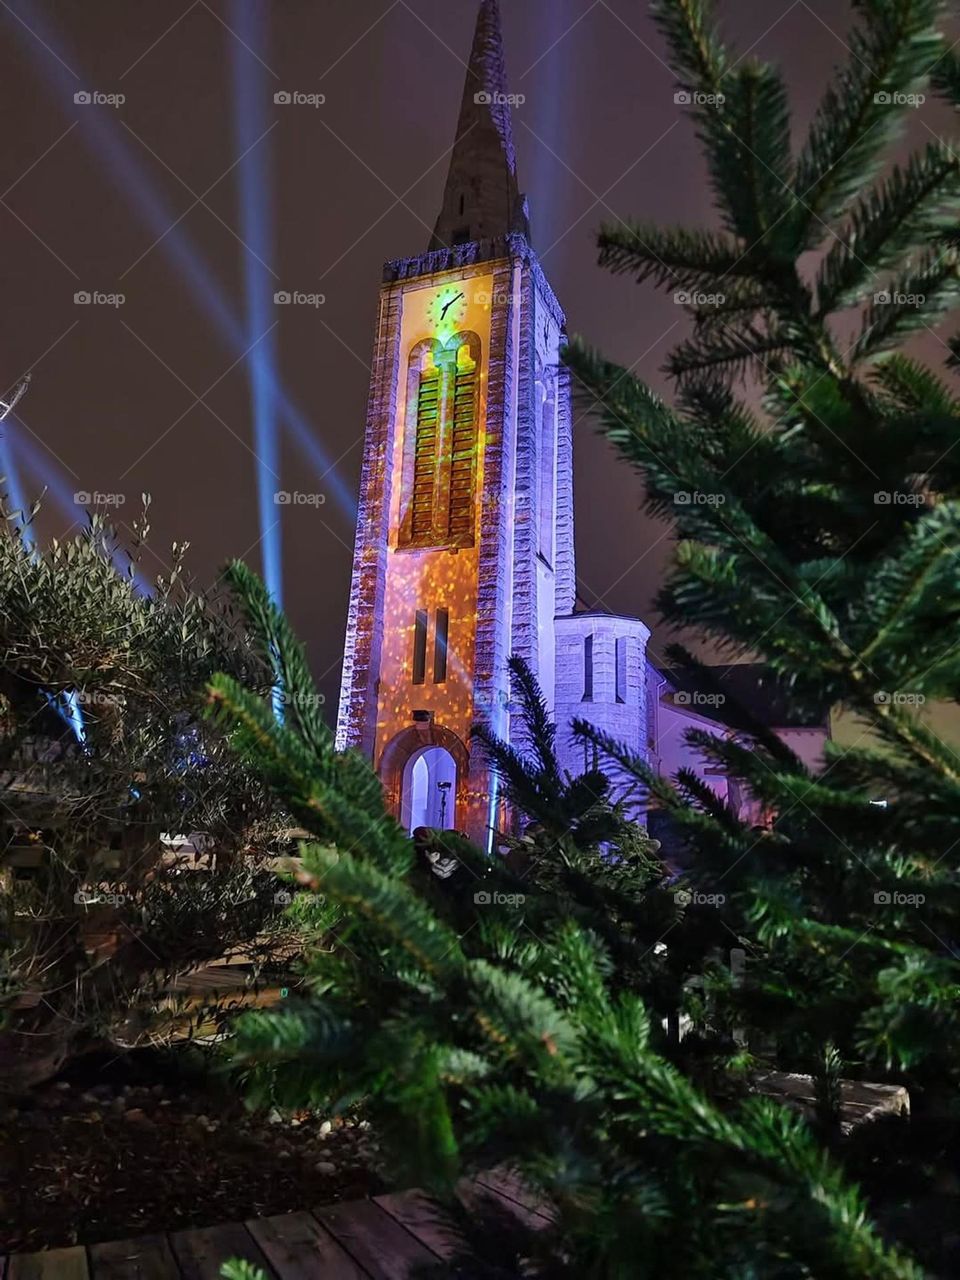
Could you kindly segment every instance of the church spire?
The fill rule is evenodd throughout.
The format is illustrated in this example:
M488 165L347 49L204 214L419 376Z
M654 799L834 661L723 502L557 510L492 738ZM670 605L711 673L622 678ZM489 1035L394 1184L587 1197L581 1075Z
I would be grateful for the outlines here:
M502 33L497 0L481 0L467 73L456 134L441 209L430 246L431 250L455 244L502 236L515 230L528 235L526 208L518 186L511 114L511 98L507 91Z

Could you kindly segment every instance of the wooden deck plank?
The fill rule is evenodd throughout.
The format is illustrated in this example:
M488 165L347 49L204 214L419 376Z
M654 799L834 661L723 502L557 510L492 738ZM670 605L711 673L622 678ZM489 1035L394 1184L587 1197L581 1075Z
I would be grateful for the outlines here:
M255 1241L274 1268L280 1280L367 1280L368 1275L313 1216L304 1211L249 1221L245 1224Z
M477 1175L476 1181L481 1185L513 1201L532 1213L538 1215L549 1222L553 1220L555 1215L551 1207L541 1196L525 1187L519 1176L510 1170L498 1168Z
M86 1251L82 1246L47 1250L28 1254L14 1255L9 1262L7 1280L90 1280Z
M421 1243L385 1211L370 1199L320 1208L316 1212L317 1218L364 1269L376 1280L408 1280L413 1275L430 1275L429 1264L434 1264L437 1276L445 1271L435 1254Z
M549 1219L523 1205L494 1188L469 1179L463 1179L457 1186L456 1195L468 1212L475 1215L483 1209L484 1204L505 1212L524 1227L533 1231L545 1230L551 1225Z
M261 1267L266 1275L275 1278L275 1273L245 1227L240 1223L231 1223L208 1229L190 1229L169 1233L169 1241L184 1280L219 1280L222 1263L232 1258L239 1258Z
M906 1087L858 1080L840 1079L840 1128L847 1135L856 1127L881 1117L894 1116L910 1116L910 1097ZM809 1116L815 1112L815 1087L811 1075L772 1071L754 1074L753 1080L758 1091L762 1094L769 1095Z
M271 1280L409 1280L410 1276L449 1275L448 1264L466 1254L469 1246L453 1221L423 1191L385 1194L374 1199L320 1207L314 1214L299 1212L202 1229L181 1230L166 1236L157 1234L89 1246L89 1252L80 1246L0 1258L0 1280L220 1280L220 1266L231 1257L242 1258L261 1268ZM456 1194L468 1211L475 1213L484 1204L507 1214L526 1229L541 1231L550 1226L550 1206L526 1189L516 1176L500 1169L460 1182Z
M89 1247L90 1263L93 1280L180 1280L181 1273L171 1248L164 1235L147 1235L123 1241L97 1244Z
M422 1192L414 1191L386 1194L373 1197L373 1201L404 1227L439 1258L445 1261L464 1256L468 1247L466 1240L438 1203Z

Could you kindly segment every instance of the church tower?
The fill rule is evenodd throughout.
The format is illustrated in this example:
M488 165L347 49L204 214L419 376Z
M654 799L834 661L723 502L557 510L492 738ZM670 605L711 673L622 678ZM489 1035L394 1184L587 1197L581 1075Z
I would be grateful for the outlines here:
M570 386L558 356L565 339L565 318L531 248L526 203L519 190L497 0L481 2L440 215L426 253L385 264L379 300L338 724L338 746L360 748L373 762L393 810L410 831L420 825L461 829L486 848L505 819L493 780L469 737L473 723L486 723L501 737L510 738L508 658L519 653L532 665L550 702L580 702L586 632L580 623L564 632L563 619L572 619L575 597ZM619 629L641 643L629 668L642 687L644 625L627 619ZM557 684L558 630L563 671L573 672L571 688ZM593 631L589 631L590 689L594 687Z

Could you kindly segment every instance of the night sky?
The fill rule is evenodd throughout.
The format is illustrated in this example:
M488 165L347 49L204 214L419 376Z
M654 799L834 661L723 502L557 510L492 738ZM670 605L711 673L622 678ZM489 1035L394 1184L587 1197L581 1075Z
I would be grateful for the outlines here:
M0 283L0 382L6 389L29 369L34 378L18 419L5 422L4 465L28 497L49 482L64 500L48 495L38 534L64 534L84 513L71 502L76 491L124 495L116 511L121 529L134 518L142 490L153 495L151 549L142 565L146 577L165 570L171 541L190 540L189 565L200 584L209 584L230 555L261 564L251 362L246 347L275 358L280 381L318 444L310 458L281 422L274 489L324 494L324 504L279 508L285 604L331 704L335 706L346 614L363 427L381 263L425 249L439 205L476 11L475 0L280 0L243 6L243 0L8 0L0 6ZM513 113L521 182L531 201L534 242L571 327L665 391L659 368L687 321L669 296L602 272L595 265L594 233L601 219L628 216L694 224L712 220L708 190L691 123L676 104L666 50L641 0L502 0L510 89L526 99ZM575 434L578 578L586 604L641 616L654 626L653 660L663 644L649 605L669 549L669 530L642 517L640 481L581 420ZM804 126L832 65L845 58L846 8L833 0L726 0L718 9L737 48L782 63L793 91L798 125ZM928 103L910 129L916 143L948 124L946 112ZM324 295L323 306L274 307L275 289ZM276 91L325 95L323 105L273 105ZM78 291L125 295L122 306L74 304ZM73 103L79 91L126 96L122 106ZM237 126L235 86L245 87L246 115ZM258 314L247 305L258 290L267 301ZM235 32L256 33L246 49Z

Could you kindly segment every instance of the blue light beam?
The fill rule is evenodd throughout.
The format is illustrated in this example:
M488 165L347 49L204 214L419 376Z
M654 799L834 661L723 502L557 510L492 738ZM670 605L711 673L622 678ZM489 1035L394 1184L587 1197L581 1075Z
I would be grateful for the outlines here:
M79 112L80 133L97 160L103 164L120 191L127 197L150 232L158 238L156 247L174 263L179 275L235 360L244 357L250 344L242 326L228 304L224 290L185 231L178 215L163 197L121 132L122 127L109 117L109 109L84 105ZM3 4L3 15L13 28L23 50L68 116L73 95L84 86L68 67L75 61L35 8L18 0ZM356 523L357 507L354 493L341 478L306 418L280 382L269 364L262 375L298 447L328 486L338 508L351 524Z
M31 551L36 544L31 525L27 522L29 514L29 509L10 443L6 437L5 429L0 428L5 433L0 438L0 474L5 492L10 504L20 515L16 527L26 547Z
M86 518L85 509L77 503L74 492L53 465L47 455L33 440L25 430L14 413L7 418L6 423L14 423L22 429L3 442L8 445L7 454L15 468L22 457L25 461L27 469L46 489L56 503L65 519L72 524L83 523ZM119 573L126 578L132 569L133 584L141 594L152 594L154 589L127 554L114 548L111 553L112 562Z
M280 450L276 396L277 387L275 331L269 331L273 322L272 279L264 264L273 256L273 222L270 196L271 188L266 115L268 88L263 65L248 50L265 50L267 43L267 10L257 10L249 0L232 0L232 26L241 40L230 39L231 66L233 85L233 117L236 151L243 157L235 169L239 193L242 238L253 252L242 252L248 345L256 344L246 362L251 396L257 464L257 491L263 577L275 605L283 606L281 507L278 502ZM274 713L282 720L284 691L277 685L273 695Z
M254 253L242 252L248 346L258 342L246 361L252 404L257 472L258 509L264 577L276 605L283 606L280 510L275 497L279 487L280 458L276 396L276 345L270 329L273 319L271 276L262 264L273 257L273 230L270 200L270 169L267 152L265 104L268 90L262 65L247 51L266 48L266 10L256 11L249 0L233 0L230 22L243 44L234 39L229 40L233 86L233 123L237 153L244 156L235 169L239 194L242 238Z

